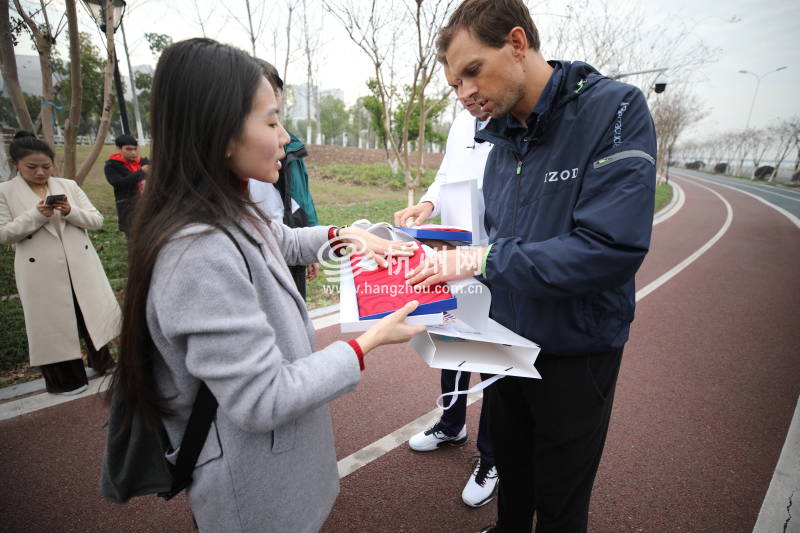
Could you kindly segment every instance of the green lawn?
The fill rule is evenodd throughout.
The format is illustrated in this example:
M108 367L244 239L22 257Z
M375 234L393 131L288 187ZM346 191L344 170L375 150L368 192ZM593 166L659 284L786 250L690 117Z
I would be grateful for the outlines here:
M405 206L406 195L399 177L392 175L387 165L366 164L362 165L332 165L325 167L310 166L312 195L315 199L320 224L345 225L363 217L372 221L392 221L394 212ZM0 246L0 322L3 326L0 330L0 387L37 378L38 371L27 368L27 345L21 303L15 296L16 290L13 273L13 249L9 246ZM127 250L125 238L117 229L117 222L112 188L105 180L102 169L104 161L115 148L107 145L84 183L83 188L94 204L105 216L104 227L90 234L114 290L119 291L123 288L127 274ZM333 285L326 286L323 275L308 285L308 304L311 309L338 302L338 295ZM673 191L667 184L660 184L656 192L656 211L669 202ZM423 181L423 191L433 178L434 173L429 171ZM88 152L88 147L79 147L78 160L82 160ZM418 198L422 191L417 191Z

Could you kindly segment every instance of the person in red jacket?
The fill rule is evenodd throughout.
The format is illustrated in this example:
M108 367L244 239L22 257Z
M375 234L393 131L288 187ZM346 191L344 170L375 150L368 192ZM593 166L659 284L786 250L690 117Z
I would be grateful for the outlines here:
M137 199L143 190L145 179L149 170L149 160L138 156L138 144L136 139L130 135L120 135L114 140L120 152L110 154L105 164L104 171L107 181L113 186L118 216L118 229L128 237L134 207Z

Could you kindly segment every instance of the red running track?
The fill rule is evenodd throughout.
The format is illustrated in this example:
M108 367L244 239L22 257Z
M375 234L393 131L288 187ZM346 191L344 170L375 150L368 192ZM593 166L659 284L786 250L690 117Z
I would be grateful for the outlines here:
M625 350L607 445L595 486L590 527L592 532L751 532L773 472L800 390L800 334L795 324L800 307L795 276L800 266L800 230L782 215L746 195L695 180L675 178L688 195L682 210L654 228L653 247L637 278L639 288L649 284L705 244L724 226L728 211L714 190L731 204L733 219L726 234L702 256L639 303L631 338ZM121 507L102 501L96 489L103 439L104 408L96 397L82 399L0 422L0 451L4 460L0 469L0 531L123 532L191 531L191 520L183 496L169 503L150 497ZM474 511L460 503L460 491L469 472L480 401L468 408L469 445L425 454L412 453L404 444L344 478L339 497L324 532L470 532L494 521L495 503ZM430 369L407 347L384 347L367 356L367 370L357 390L332 404L339 459L344 458L431 410L438 390L438 372ZM317 332L319 346L341 337L335 326Z

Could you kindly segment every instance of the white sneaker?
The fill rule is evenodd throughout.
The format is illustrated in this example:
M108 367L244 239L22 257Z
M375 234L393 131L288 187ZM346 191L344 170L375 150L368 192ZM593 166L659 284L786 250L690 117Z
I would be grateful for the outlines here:
M467 436L466 425L464 425L456 436L451 436L447 435L442 431L438 422L434 426L413 436L409 441L409 447L415 451L422 452L433 451L444 445L463 446L467 440Z
M462 492L462 499L465 504L471 507L480 507L488 503L494 498L499 480L496 467L484 465L478 457L475 462L473 471Z
M84 385L72 390L63 392L53 393L53 394L57 395L66 396L70 396L79 394L87 390L88 389L88 385Z

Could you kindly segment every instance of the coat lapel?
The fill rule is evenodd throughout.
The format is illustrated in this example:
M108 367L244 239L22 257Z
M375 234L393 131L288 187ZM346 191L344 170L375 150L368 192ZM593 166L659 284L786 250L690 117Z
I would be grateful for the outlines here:
M262 237L261 233L246 222L242 222L239 227L243 231L255 241L259 244L261 253L268 267L274 276L283 287L293 298L305 322L308 322L308 318L306 305L295 284L284 258L281 253L277 242L270 228L266 225L264 228L265 235Z

